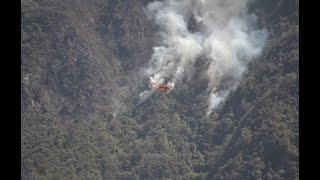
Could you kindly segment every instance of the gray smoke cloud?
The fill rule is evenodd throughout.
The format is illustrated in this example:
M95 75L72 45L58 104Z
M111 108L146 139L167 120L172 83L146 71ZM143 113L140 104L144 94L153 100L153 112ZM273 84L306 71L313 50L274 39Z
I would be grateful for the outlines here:
M247 10L248 0L165 0L163 1L155 1L148 4L146 8L146 14L159 27L157 46L153 47L153 53L148 67L143 70L145 76L149 77L151 83L162 84L167 80L174 85L181 77L190 76L190 72L194 72L194 64L200 57L206 59L209 64L202 74L209 79L206 91L208 95L208 115L223 102L230 92L238 86L249 62L260 55L264 46L267 35L267 31L254 28L258 18L253 14L248 14ZM140 101L143 101L152 94L153 91L145 91L140 94ZM193 29L189 26L193 23Z

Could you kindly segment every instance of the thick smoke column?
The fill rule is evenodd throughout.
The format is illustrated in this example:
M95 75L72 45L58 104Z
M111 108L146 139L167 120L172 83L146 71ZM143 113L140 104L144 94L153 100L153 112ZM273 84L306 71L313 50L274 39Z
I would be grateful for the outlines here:
M154 51L148 68L144 70L145 76L149 77L151 83L161 84L166 80L173 84L193 70L194 64L199 58L205 58L209 64L202 74L205 74L209 80L206 91L208 95L209 108L208 114L224 100L232 89L236 88L240 81L243 74L246 70L247 64L261 53L267 34L265 30L257 30L254 26L257 20L255 15L247 13L247 8L248 0L166 0L164 1L157 1L149 3L146 9L146 13L155 23L159 29L157 46L153 48ZM140 93L140 100L143 100L152 93L152 91ZM191 23L195 24L193 29L189 27Z

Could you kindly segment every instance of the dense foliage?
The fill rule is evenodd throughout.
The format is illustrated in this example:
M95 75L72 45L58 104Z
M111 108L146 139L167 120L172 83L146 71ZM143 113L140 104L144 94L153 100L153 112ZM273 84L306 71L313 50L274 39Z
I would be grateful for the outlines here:
M139 67L146 65L152 52L154 25L148 20L143 11L143 7L147 4L147 0L138 0L124 1L116 0L108 1L98 0L56 1L22 0L21 56L22 60L21 95L21 171L22 179L299 179L299 42L298 1L290 0L257 0L251 3L250 11L256 13L260 19L260 26L265 27L269 32L268 42L261 57L250 64L248 72L236 91L232 92L221 109L205 119L203 115L207 105L207 99L197 94L202 85L201 80L188 83L179 82L171 94L156 93L143 103L138 105L139 94L144 88L144 81L139 79Z

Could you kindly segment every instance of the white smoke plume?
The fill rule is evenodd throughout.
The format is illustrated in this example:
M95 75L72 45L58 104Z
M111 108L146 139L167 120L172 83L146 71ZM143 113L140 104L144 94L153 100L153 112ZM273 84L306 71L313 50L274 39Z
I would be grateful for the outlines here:
M151 83L160 84L166 80L173 84L182 77L189 76L189 72L193 72L195 62L201 57L206 59L210 63L203 71L209 80L206 91L208 95L209 108L207 114L208 115L225 99L231 90L235 89L240 82L249 62L261 54L267 35L266 30L260 30L255 28L257 17L253 14L248 14L247 10L248 0L165 0L163 1L155 1L148 4L146 8L146 12L149 18L158 26L159 30L157 34L158 39L157 44L153 49L154 51L149 64L148 68L144 69L145 76L149 77ZM154 91L146 91L140 94L140 100L142 101ZM189 26L193 23L193 29Z

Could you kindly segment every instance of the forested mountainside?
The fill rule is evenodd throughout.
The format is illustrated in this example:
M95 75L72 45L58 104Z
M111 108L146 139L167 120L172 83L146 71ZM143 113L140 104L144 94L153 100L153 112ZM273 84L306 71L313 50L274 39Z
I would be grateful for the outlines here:
M255 0L249 3L249 11L258 15L258 25L268 30L268 38L261 56L249 64L248 70L237 89L231 92L222 107L207 117L203 116L206 106L206 98L196 94L202 87L201 80L194 80L187 83L177 82L173 91L168 94L156 92L143 103L139 103L139 92L148 88L145 79L140 78L139 69L148 64L153 51L152 47L156 44L155 33L158 27L146 16L144 9L150 1L146 0L132 0L128 1L112 0L67 0L61 1L21 0L21 170L22 179L255 179L299 179L299 2L295 0Z

